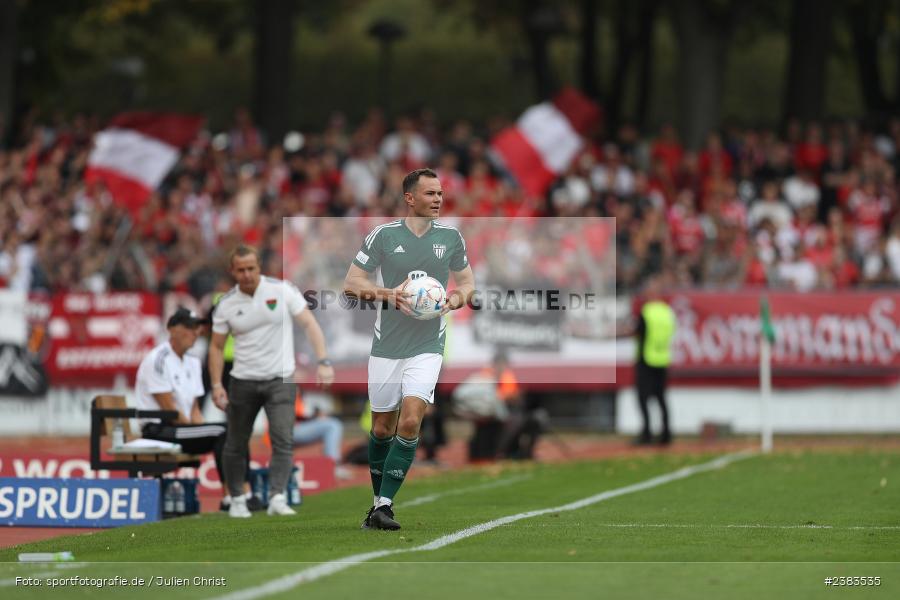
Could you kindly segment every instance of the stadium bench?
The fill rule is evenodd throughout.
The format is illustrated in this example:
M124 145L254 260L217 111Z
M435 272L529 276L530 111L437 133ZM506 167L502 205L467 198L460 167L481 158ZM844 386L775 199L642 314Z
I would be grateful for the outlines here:
M101 456L101 446L104 439L108 441L111 436L114 419L121 418L126 442L141 437L131 433L128 420L132 418L158 418L164 420L173 420L178 417L175 410L140 410L128 407L124 396L101 395L92 399L91 416L90 453L91 468L95 470L127 471L130 477L145 475L159 476L182 467L199 467L203 457L199 455L181 454L174 453L168 450L145 448L127 450L106 448L106 452L115 456L113 460L103 460Z

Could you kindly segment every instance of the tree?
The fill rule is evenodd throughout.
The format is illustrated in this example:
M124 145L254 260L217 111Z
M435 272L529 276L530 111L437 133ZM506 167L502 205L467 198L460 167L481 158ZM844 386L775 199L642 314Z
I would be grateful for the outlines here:
M649 111L650 97L652 92L653 68L655 47L654 40L654 30L660 5L659 0L641 0L638 12L639 26L637 34L637 45L641 49L638 70L638 94L635 121L640 129L646 129Z
M297 5L296 0L263 0L255 4L257 12L255 26L254 65L254 110L257 123L268 136L270 141L280 139L288 129L291 99L289 95L294 32L294 18Z
M673 6L672 18L679 46L678 89L681 134L687 148L698 149L706 135L720 124L723 88L728 49L734 30L748 3L735 1L699 0L682 0Z
M582 27L580 41L580 86L583 93L588 97L596 101L600 101L600 89L598 83L600 76L597 57L597 6L598 0L581 0L581 21Z
M559 85L550 64L549 53L549 43L552 37L565 31L565 27L558 7L550 4L546 4L540 0L522 0L520 5L521 11L520 15L530 55L535 87L535 93L539 101L551 97Z
M789 33L790 53L785 90L784 118L795 117L805 121L821 119L824 113L826 85L826 63L832 40L832 24L834 0L793 0Z
M653 31L659 6L659 0L617 0L615 13L616 49L613 72L613 76L608 95L608 118L610 130L615 129L623 119L623 108L629 76L633 71L633 64L637 62L638 91L637 104L634 118L640 127L646 124L651 89L653 56Z
M853 50L861 90L866 109L868 113L882 114L897 105L896 101L892 102L888 99L881 74L878 45L884 33L889 5L885 0L867 0L847 3L846 8L852 39Z
M6 135L11 128L16 98L15 91L15 81L17 61L17 46L16 42L17 24L17 11L16 0L0 0L0 148L4 145Z

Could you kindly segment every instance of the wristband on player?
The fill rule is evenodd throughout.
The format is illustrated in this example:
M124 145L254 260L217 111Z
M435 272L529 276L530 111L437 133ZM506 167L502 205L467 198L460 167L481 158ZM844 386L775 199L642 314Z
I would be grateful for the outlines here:
M318 365L327 367L331 367L332 366L332 362L331 360L327 358L323 358L323 359L318 360Z
M224 388L223 384L220 382L216 383L215 382L212 386L213 389L220 388Z

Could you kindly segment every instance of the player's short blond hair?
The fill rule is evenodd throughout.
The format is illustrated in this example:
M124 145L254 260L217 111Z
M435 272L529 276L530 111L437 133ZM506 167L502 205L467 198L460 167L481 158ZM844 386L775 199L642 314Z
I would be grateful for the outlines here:
M229 267L233 266L233 262L236 257L242 258L246 256L253 255L256 257L258 263L260 263L260 256L258 250L253 246L245 244L238 244L229 254Z

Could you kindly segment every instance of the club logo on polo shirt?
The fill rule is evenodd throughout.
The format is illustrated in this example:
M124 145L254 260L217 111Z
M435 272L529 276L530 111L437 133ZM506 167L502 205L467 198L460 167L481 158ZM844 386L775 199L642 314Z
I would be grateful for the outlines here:
M440 244L433 244L433 249L435 254L438 259L441 259L444 255L446 251L446 245Z
M268 310L274 311L277 305L277 299L273 298L271 299L267 299L266 302L266 306L270 309Z

